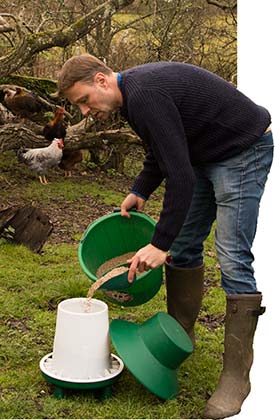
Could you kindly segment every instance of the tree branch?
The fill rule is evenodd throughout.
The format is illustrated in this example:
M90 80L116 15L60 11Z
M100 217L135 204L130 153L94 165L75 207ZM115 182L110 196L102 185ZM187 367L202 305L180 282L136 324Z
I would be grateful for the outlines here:
M213 5L220 8L224 10L226 10L231 9L229 10L237 9L237 1L234 1L231 5L229 1L229 4L228 4L223 1L223 3L221 0L221 2L217 0L207 0L207 2L209 5Z
M90 133L85 131L81 125L78 128L73 126L68 130L65 142L66 151L67 150L89 149L100 142L106 141L111 144L115 144L142 145L141 141L130 129L121 129L100 131L95 133L93 132ZM32 130L21 124L10 123L0 126L0 152L11 150L17 151L21 147L32 148L49 146L49 142L41 135L37 134Z
M24 29L21 24L21 23L17 17L12 14L8 13L1 13L0 15L2 24L4 24L5 25L3 27L8 26L9 30L10 28L9 32L14 31L14 29L6 23L6 24L3 23L6 22L3 16L11 18L15 23L16 28L19 38L23 36L24 36ZM3 32L5 32L4 30Z
M14 28L10 27L12 26L2 25L4 26L0 26L0 33L14 32Z
M25 34L20 40L18 45L7 55L0 58L0 77L3 77L15 72L27 62L33 59L33 56L42 51L55 47L65 47L73 43L82 38L98 25L104 21L105 18L106 8L111 16L121 9L131 4L135 0L107 0L99 6L94 9L89 13L81 18L70 26L62 30L49 31L41 33L29 34Z

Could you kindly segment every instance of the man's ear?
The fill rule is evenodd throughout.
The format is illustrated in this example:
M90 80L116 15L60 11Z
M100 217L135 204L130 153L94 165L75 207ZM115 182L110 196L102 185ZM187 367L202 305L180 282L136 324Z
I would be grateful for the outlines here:
M100 86L106 88L108 86L108 82L107 78L105 74L101 72L99 72L95 74L94 79L95 83L96 83Z

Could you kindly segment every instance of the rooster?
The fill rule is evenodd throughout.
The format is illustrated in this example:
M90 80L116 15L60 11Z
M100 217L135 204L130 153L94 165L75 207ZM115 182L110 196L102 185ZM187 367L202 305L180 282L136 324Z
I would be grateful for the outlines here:
M22 149L22 148L18 150L18 156L19 162L22 162L29 166L31 169L38 173L40 182L42 184L47 184L48 182L45 175L49 169L56 166L60 163L62 157L63 139L54 139L49 146L41 148L27 149Z
M38 99L37 95L34 93L30 93L25 91L21 88L17 87L16 90L9 89L5 89L4 92L5 93L4 100L5 102L13 113L21 118L30 118L34 114L40 112L42 108L41 104Z
M56 138L62 138L64 141L66 134L66 125L63 119L63 116L65 111L63 107L59 107L56 111L53 120L46 124L44 128L43 129L43 134L46 139L50 141L51 141Z
M66 125L63 119L64 111L65 111L63 107L59 107L56 111L53 120L46 124L43 130L44 137L48 140L53 140L53 138L61 138L65 141L66 131ZM65 171L65 176L71 177L72 173L72 169L74 168L75 164L81 162L83 158L81 150L72 151L64 150L61 161L59 167Z

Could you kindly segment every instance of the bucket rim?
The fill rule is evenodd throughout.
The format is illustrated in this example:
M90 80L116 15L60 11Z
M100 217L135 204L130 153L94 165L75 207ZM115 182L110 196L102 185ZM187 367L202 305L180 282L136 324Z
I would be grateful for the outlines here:
M59 310L69 315L79 316L80 315L87 316L91 315L96 316L106 312L107 311L108 313L108 306L104 301L94 298L91 299L92 302L94 302L98 303L101 307L101 309L95 312L77 312L61 307L65 305L70 301L70 302L75 301L83 301L83 305L87 299L86 297L77 297L75 298L71 298L63 300L58 304L58 310Z
M80 240L80 246L91 229L96 227L99 224L110 218L117 217L123 217L120 212L113 212L102 216L91 223L88 226L85 231ZM149 216L145 213L134 211L129 211L128 213L132 216L136 217L141 218L147 221L154 227L155 227L156 222Z

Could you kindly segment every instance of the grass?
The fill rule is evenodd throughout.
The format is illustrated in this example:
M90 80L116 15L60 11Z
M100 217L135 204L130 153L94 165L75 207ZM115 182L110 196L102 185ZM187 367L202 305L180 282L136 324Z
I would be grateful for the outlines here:
M179 373L180 393L176 399L163 402L148 391L125 369L122 376L115 386L112 399L103 402L98 400L91 392L69 392L64 400L57 400L52 396L53 388L42 378L39 368L39 360L52 350L55 328L57 304L64 299L86 295L90 282L81 271L77 257L77 246L65 244L45 246L42 256L34 254L25 247L2 243L0 263L1 272L0 281L0 298L1 312L0 329L1 333L0 418L200 418L202 410L209 393L213 391L221 365L223 331L222 326L211 333L203 324L197 323L196 332L198 337L196 350L191 357L184 362ZM165 289L163 285L158 294L150 301L138 307L127 308L108 303L110 320L120 317L130 318L133 322L142 322L161 310L166 311L165 300ZM223 294L219 288L211 287L205 297L203 308L207 309L207 313L219 314L223 312ZM96 298L105 300L103 293L98 291Z
M181 365L179 373L180 392L176 399L162 401L142 386L126 368L114 387L112 398L104 401L98 400L92 392L78 392L68 391L64 399L58 400L53 397L53 387L43 379L39 367L39 362L42 357L52 351L55 328L57 306L60 301L73 297L86 296L91 283L81 270L77 255L77 244L60 243L55 244L48 241L41 254L35 254L25 247L11 244L0 239L0 372L0 418L182 418L200 418L206 401L215 387L222 364L221 358L223 347L223 324L219 321L224 312L224 294L219 285L219 276L213 241L212 231L205 245L206 282L208 286L204 298L199 320L196 325L197 344L195 352ZM14 169L7 159L1 163L3 176L13 188L20 186L20 194L26 202L30 200L44 204L49 208L50 200L65 200L75 206L86 194L92 194L99 204L117 205L124 195L118 177L108 178L107 185L104 179L76 181L53 177L52 183L43 188L37 181L27 180L25 171L20 184L20 179L23 169L18 166ZM109 319L125 318L138 323L143 322L159 311L166 311L166 292L163 284L157 295L147 303L136 307L124 307L108 302L102 292L97 292L96 297L107 302L109 309ZM153 217L159 211L162 193L160 188L148 204L148 211ZM3 196L12 199L14 190L3 189ZM83 232L79 231L75 234L80 238ZM80 210L75 207L75 218Z

